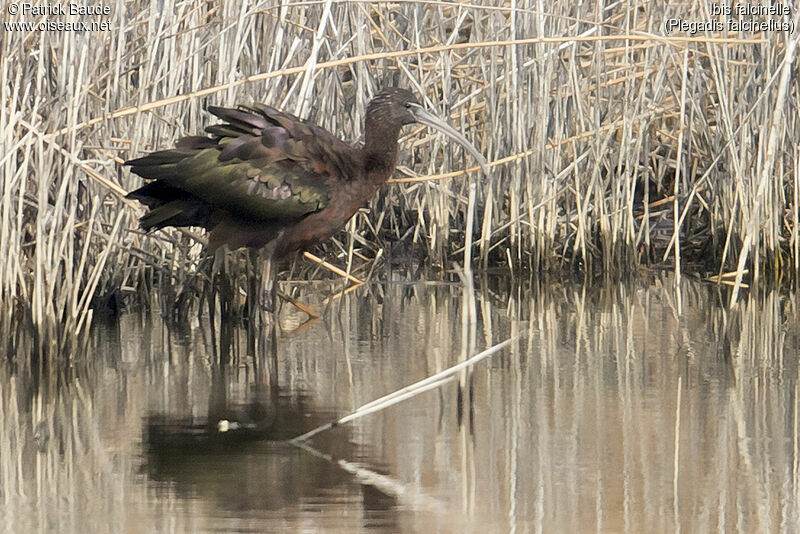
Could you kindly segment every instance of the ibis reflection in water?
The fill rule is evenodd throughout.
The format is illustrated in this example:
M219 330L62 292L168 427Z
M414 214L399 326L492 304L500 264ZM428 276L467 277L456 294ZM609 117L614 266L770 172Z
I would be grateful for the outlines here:
M209 230L209 248L212 252L225 245L232 250L244 247L260 249L264 263L263 280L272 287L272 261L325 240L344 226L357 210L368 202L393 172L397 163L399 134L403 126L418 122L440 131L459 143L477 159L484 172L488 174L485 159L464 136L424 108L409 91L396 87L382 90L368 105L365 119L363 147L350 146L324 129L266 105L241 106L235 109L208 107L209 111L225 122L205 128L209 136L191 136L180 139L175 148L157 152L126 162L133 172L150 182L126 195L148 206L149 210L139 221L143 229L195 226ZM273 301L265 286L261 303Z

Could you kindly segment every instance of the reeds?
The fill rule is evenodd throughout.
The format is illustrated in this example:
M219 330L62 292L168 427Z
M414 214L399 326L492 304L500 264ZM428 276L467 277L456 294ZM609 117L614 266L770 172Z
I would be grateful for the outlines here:
M667 263L673 269L707 275L732 273L733 284L796 280L800 269L797 85L792 69L796 39L780 32L664 35L666 19L707 20L706 4L613 3L603 8L571 3L482 5L445 2L309 2L278 4L194 1L112 2L111 31L79 32L4 31L0 48L0 199L0 331L28 319L50 344L78 343L96 308L116 309L125 299L149 303L150 290L160 288L164 311L206 286L197 268L204 256L201 240L189 232L139 233L135 228L138 207L121 197L140 182L119 165L124 159L166 146L211 122L203 107L263 101L311 119L351 142L359 140L366 103L377 89L391 85L410 87L432 108L465 132L493 164L490 178L471 173L475 200L470 204L470 181L460 169L473 165L440 137L420 128L408 131L396 179L340 237L317 251L350 273L372 274L383 262L411 255L428 265L445 267L471 257L480 268L502 265L514 274L575 268L592 277L601 272L614 278L642 264ZM5 22L40 22L34 16L8 15ZM475 220L472 240L464 236L474 215Z

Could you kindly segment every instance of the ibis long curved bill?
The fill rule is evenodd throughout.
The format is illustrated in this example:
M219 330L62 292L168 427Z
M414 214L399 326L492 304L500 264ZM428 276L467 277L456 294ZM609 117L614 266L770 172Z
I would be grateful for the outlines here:
M416 121L442 133L446 135L464 147L477 161L484 174L488 177L489 173L486 160L476 147L469 142L466 137L444 121L418 104L411 102L409 110Z

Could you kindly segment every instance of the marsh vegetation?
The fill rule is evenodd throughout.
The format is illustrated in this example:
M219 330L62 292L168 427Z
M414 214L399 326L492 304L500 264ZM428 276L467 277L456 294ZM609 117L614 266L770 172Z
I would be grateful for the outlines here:
M191 306L208 287L203 275L203 238L198 231L141 233L134 223L140 207L121 197L141 182L119 165L124 159L172 145L178 137L199 132L212 118L202 110L208 105L265 102L306 117L353 143L359 141L366 102L377 89L392 85L407 87L469 138L491 162L491 177L477 175L440 137L418 129L408 130L395 180L338 237L312 252L353 275L367 279L398 258L436 269L450 270L463 262L469 185L477 189L472 256L477 270L499 269L521 278L533 273L573 271L592 280L600 275L617 279L643 265L663 264L675 272L718 277L734 286L732 304L745 284L793 282L800 266L797 78L790 75L797 39L781 32L664 36L665 19L707 20L706 4L615 3L602 7L558 1L547 6L459 4L445 2L345 3L305 2L283 4L193 1L110 3L112 32L4 32L2 42L0 137L2 179L0 183L0 328L7 333L17 324L35 325L44 343L62 346L81 343L94 312L134 304L149 306L155 289L165 315ZM305 259L282 277L287 280L330 276Z

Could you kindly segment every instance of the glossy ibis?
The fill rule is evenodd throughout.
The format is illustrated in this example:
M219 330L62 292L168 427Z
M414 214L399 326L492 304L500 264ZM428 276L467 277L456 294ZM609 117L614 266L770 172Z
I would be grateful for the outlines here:
M208 135L181 138L174 149L160 151L126 162L134 173L151 181L126 196L144 203L150 210L139 219L142 229L196 226L209 230L209 248L213 251L226 244L230 249L247 247L261 250L265 263L264 280L271 282L270 261L323 241L344 226L359 208L366 204L394 171L398 155L398 138L403 125L419 122L446 134L466 148L478 161L482 169L487 172L485 159L460 133L426 110L408 90L395 88L382 90L368 105L365 119L363 147L352 147L322 128L266 105L240 106L235 109L208 107L209 111L225 122L205 128Z

